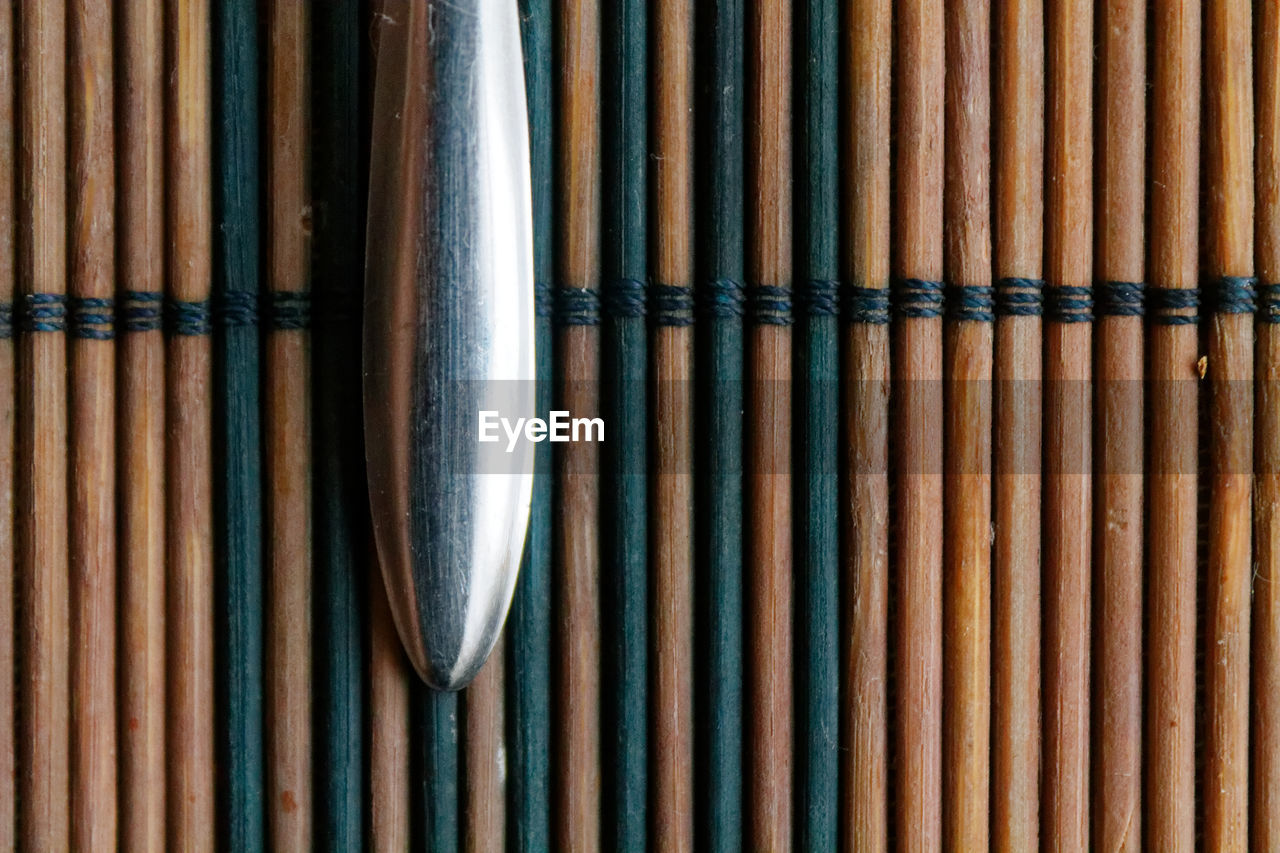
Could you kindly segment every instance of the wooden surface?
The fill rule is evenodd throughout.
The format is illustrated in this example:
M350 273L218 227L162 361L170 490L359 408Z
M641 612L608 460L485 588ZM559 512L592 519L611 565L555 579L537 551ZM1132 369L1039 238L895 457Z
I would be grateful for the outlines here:
M13 850L15 841L15 702L17 687L15 676L16 625L14 603L14 422L15 356L12 331L8 337L0 339L0 627L0 678L0 849ZM0 302L12 305L17 281L16 244L16 191L15 34L15 6L10 4L0 8L0 170Z
M995 329L994 468L993 509L996 533L993 545L992 848L1001 851L1035 850L1039 845L1041 587L1040 514L1022 508L1041 505L1042 322L1039 316L998 316ZM1042 272L1043 225L1044 87L1044 12L1041 0L1017 0L996 4L995 117L993 129L994 241L996 278L1040 279Z
M1208 324L1210 472L1205 658L1206 690L1204 760L1204 844L1210 849L1242 849L1248 844L1248 707L1252 567L1253 316L1218 312ZM1252 276L1254 266L1253 106L1251 4L1237 0L1218 0L1205 5L1204 77L1205 133L1203 154L1206 208L1202 241L1204 277L1211 284L1219 276Z
M409 682L411 672L392 619L372 543L369 548L368 586L369 612L368 672L369 744L369 848L375 853L402 853L409 848L410 823L409 786L410 751L409 720Z
M792 697L791 623L792 575L790 444L791 394L791 327L758 323L747 332L748 408L746 414L746 591L747 728L746 831L754 848L783 852L791 847ZM791 57L790 0L764 0L749 6L748 24L747 151L747 285L791 286Z
M167 849L212 850L214 845L214 699L212 530L211 507L211 356L209 335L182 335L169 338L166 355L166 423L167 673ZM209 0L175 0L167 6L168 99L166 104L167 278L169 297L195 303L209 299L211 280L211 212Z
M306 329L273 329L266 334L264 344L264 427L267 600L266 662L267 806L268 838L275 849L307 849L312 845L311 546L311 481L310 334ZM308 173L309 106L307 12L305 4L279 0L269 5L269 35L267 131L268 267L267 289L278 292L310 291L311 216Z
M121 575L119 582L119 718L120 848L154 853L165 849L165 542L164 453L165 343L160 329L118 333L118 528ZM164 204L162 111L164 94L164 45L163 4L158 0L122 4L116 22L118 87L116 91L118 275L119 289L157 293L164 291Z
M462 695L463 705L463 754L465 787L461 813L463 849L469 853L483 853L505 850L504 708L503 697L504 663L502 654L494 654L487 661L476 678Z
M952 319L946 323L944 366L946 385L944 520L944 709L943 838L946 849L980 850L988 847L989 827L991 686L991 489L993 337L992 322ZM990 224L990 78L991 10L987 0L964 0L946 5L947 92L945 118L945 279L950 286L991 287L992 243Z
M1100 310L1095 332L1098 477L1095 508L1094 618L1093 647L1096 666L1092 696L1092 726L1096 736L1092 762L1092 845L1099 849L1134 852L1141 849L1142 799L1141 791L1143 581L1142 540L1143 394L1143 319L1139 316L1103 316ZM1146 3L1114 0L1105 4L1098 56L1099 112L1094 161L1101 173L1096 183L1095 278L1098 282L1144 282L1144 214Z
M888 325L855 323L845 330L843 442L848 448L848 498L842 501L844 612L841 827L842 850L887 850L888 766L887 692L889 489L888 447L890 334ZM863 27L847 27L845 44L847 97L844 161L845 275L852 286L888 289L890 262L890 110L891 4L886 0L857 0L847 16L867 22Z
M599 453L594 443L570 443L557 456L558 505L555 511L555 597L559 609L553 609L557 644L553 659L559 662L554 713L555 777L552 813L556 848L591 853L601 845L600 688L599 536ZM559 282L568 287L597 287L600 268L600 129L599 120L600 20L597 5L586 0L563 0L559 8L558 53L560 63L558 164L559 168L560 227ZM599 404L599 332L596 326L568 326L558 331L556 354L560 362L558 403L577 417L596 417Z
M672 326L656 328L651 338L653 393L653 520L651 529L653 629L652 758L651 842L656 849L690 853L693 849L693 474L693 329ZM654 274L656 283L688 287L693 281L693 100L694 0L659 0L653 8L653 196Z
M1262 851L1280 848L1280 328L1260 317L1256 330L1256 392L1254 540L1255 572L1253 588L1251 682L1252 686L1250 809L1251 850ZM1280 2L1267 0L1254 6L1256 107L1255 190L1256 270L1260 285L1280 284Z
M895 419L890 428L896 443L892 458L906 462L897 466L896 612L893 617L896 629L895 765L898 772L892 835L907 849L935 849L941 846L942 744L942 572L943 546L942 417L942 324L938 318L906 318L895 321L892 377L902 388L895 391ZM895 220L897 239L895 277L941 281L943 270L944 13L940 0L915 0L895 10L897 87Z
M69 344L69 458L70 472L69 569L72 580L71 647L71 812L72 846L80 850L115 850L117 842L116 598L115 483L115 343L82 337L72 328ZM108 306L115 289L113 70L112 18L110 5L91 0L68 3L69 67L75 70L69 80L69 292L73 298L101 300ZM86 310L111 317L110 310L99 307Z
M69 847L69 592L68 583L65 338L61 333L43 332L21 336L18 349L16 500L20 684L24 688L18 700L18 822L20 847L33 850L61 850ZM19 273L22 293L65 294L66 281L65 5L26 0L19 8L20 156L18 160L20 219L18 238Z

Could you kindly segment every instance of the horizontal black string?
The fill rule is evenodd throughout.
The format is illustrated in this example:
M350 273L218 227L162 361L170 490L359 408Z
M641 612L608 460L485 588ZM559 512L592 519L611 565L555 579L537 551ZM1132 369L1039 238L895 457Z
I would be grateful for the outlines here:
M839 297L840 283L835 280L811 279L798 288L796 293L798 305L811 317L833 317L839 315Z
M650 287L650 315L654 325L661 326L684 327L693 324L694 297L693 288L685 286L657 284Z
M563 286L556 287L554 298L554 308L553 321L560 326L591 326L598 325L600 320L600 294L594 289Z
M995 288L995 313L999 316L1039 317L1043 315L1044 294L1044 282L1039 279L1020 277L1007 277L998 281Z
M891 296L894 311L898 316L906 318L936 318L942 315L944 300L944 287L941 282L911 278L898 280L894 285Z
M216 293L214 298L216 319L221 327L252 327L258 325L259 294L251 291L227 290Z
M162 330L164 295L159 291L138 291L126 290L119 293L117 315L122 332L143 332Z
M1098 316L1129 317L1143 317L1145 310L1145 282L1105 281L1095 284L1095 309Z
M1178 326L1183 325L1195 325L1198 321L1198 310L1200 302L1199 290L1195 288L1175 288L1153 287L1148 290L1146 299L1148 322L1158 325Z
M542 281L535 281L534 286L535 312L535 316L551 318L554 311L554 299L551 286Z
M64 332L67 327L67 298L64 294L44 293L26 293L20 297L18 316L18 326L22 332Z
M264 293L262 311L269 326L276 330L300 330L309 328L311 320L311 294L307 291L293 291L271 290Z
M608 316L621 319L632 319L645 317L646 311L646 288L644 283L635 279L621 278L607 283L603 292L603 309Z
M111 298L99 297L71 297L69 301L69 329L73 337L82 339L108 341L114 339L114 303Z
M872 325L884 325L890 321L890 292L888 288L870 288L852 285L844 287L842 309L847 322Z
M711 318L742 318L745 299L744 289L741 284L729 279L714 279L697 289L695 296L697 310L704 316Z
M982 285L949 285L946 290L946 314L950 319L962 321L991 323L994 319L994 287Z
M166 333L172 336L199 336L209 334L212 328L210 304L209 300L190 301L166 298L164 305L164 322Z
M1217 313L1228 314L1251 314L1255 312L1256 298L1255 288L1256 279L1252 277L1230 276L1222 276L1213 281L1210 291L1212 300L1211 309Z
M1280 284L1270 283L1258 285L1257 290L1258 303L1257 308L1257 320L1262 323L1273 324L1280 323Z
M785 326L791 324L792 292L790 287L773 285L753 285L747 291L747 302L750 321L756 324Z
M1045 288L1045 314L1052 321L1062 323L1087 323L1093 320L1092 288L1087 286L1050 285Z

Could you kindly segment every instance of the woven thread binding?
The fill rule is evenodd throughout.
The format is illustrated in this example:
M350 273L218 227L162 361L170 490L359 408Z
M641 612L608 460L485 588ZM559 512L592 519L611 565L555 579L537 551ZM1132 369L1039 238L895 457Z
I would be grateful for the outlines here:
M910 278L900 280L894 285L891 295L894 311L899 317L921 319L936 318L942 316L944 304L944 287L942 282Z
M1095 287L1096 300L1095 304L1096 312L1099 316L1126 317L1143 317L1145 312L1145 282L1106 281L1098 283Z
M561 285L555 289L553 321L559 326L594 326L600 323L600 298L597 290L589 288L578 288Z
M650 316L655 326L686 327L694 323L694 293L691 287L677 285L657 284L650 287L651 312Z
M994 288L990 286L976 285L952 285L947 287L945 304L947 316L953 320L991 323L994 319Z
M750 322L761 325L789 326L792 322L792 292L790 287L770 285L756 285L749 288L747 292Z
M1014 317L1039 317L1043 315L1044 301L1044 282L1039 279L1020 277L1007 277L998 281L995 288L995 312L997 316Z
M1199 290L1195 288L1175 288L1153 287L1147 291L1147 319L1150 324L1171 326L1194 325L1198 323L1198 310L1200 302Z
M844 288L843 314L847 322L859 324L878 325L888 324L890 320L890 288L872 288L850 285Z

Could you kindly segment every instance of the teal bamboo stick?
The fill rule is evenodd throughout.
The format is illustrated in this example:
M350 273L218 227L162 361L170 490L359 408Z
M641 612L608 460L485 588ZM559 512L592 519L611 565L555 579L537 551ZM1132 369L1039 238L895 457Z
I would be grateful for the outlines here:
M796 401L796 539L797 597L795 803L797 848L802 851L834 851L837 840L839 705L838 445L839 425L839 361L838 318L835 305L838 271L839 168L838 163L838 56L839 10L835 0L800 0L797 5L796 31L800 39L797 96L796 221L797 296Z
M415 679L411 704L414 743L411 767L411 817L412 849L417 853L459 853L459 787L458 712L457 693L434 691Z
M642 853L646 849L647 741L647 425L647 339L645 317L646 280L647 16L645 0L608 0L602 8L602 308L602 411L610 432L604 445L601 495L603 572L602 579L603 672L602 713L604 787L602 825L605 849Z
M698 593L701 615L695 638L699 672L696 787L698 816L695 829L698 850L737 853L742 847L742 678L742 571L743 326L742 321L744 149L744 0L713 0L699 6L698 41L706 47L695 73L700 74L700 124L695 130L700 175L698 221L701 275L702 328L698 331L698 370L707 383L699 392L702 443L698 455L704 466L697 474L698 528Z
M551 646L551 544L552 464L550 444L543 442L535 449L535 473L530 523L524 557L507 626L508 846L513 853L536 853L550 849L550 792ZM549 288L553 276L552 171L553 167L551 89L551 0L520 0L529 117L534 235L534 273L538 292L535 332L537 391L536 405L541 416L546 417L551 404L552 351Z
M361 85L360 48L361 19L358 0L339 0L314 6L312 21L312 180L315 223L313 383L313 500L315 543L315 653L317 850L359 851L363 845L364 758L364 584L357 579L367 570L368 511L361 416L360 341L364 236L360 106Z
M220 791L218 797L219 833L227 849L255 853L265 846L263 706L263 593L261 519L261 461L259 391L259 343L255 312L260 282L259 104L257 10L253 0L220 0L214 4L214 202L214 290L219 320L214 338L214 448L217 476L214 490L218 629L217 633Z

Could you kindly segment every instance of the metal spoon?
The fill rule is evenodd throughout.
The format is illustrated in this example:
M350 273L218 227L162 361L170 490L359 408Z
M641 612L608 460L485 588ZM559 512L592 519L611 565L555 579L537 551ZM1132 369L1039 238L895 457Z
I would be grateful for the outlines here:
M447 690L461 689L475 676L495 644L510 605L529 517L533 454L523 442L512 454L478 442L478 413L499 410L504 418L531 417L535 412L531 202L526 107L517 12L515 0L385 0L378 24L363 335L365 442L375 540L395 623L411 662L429 686Z

